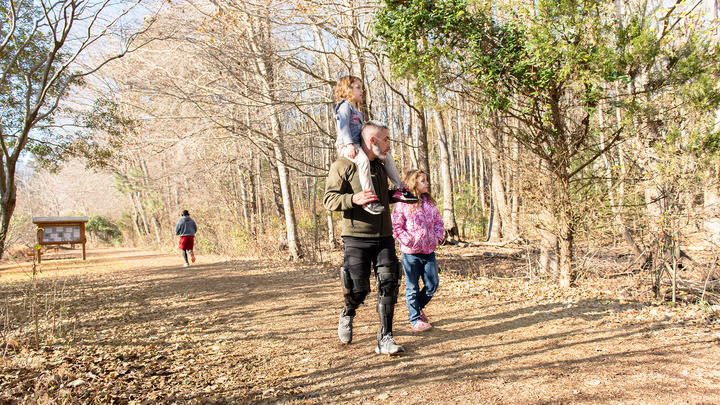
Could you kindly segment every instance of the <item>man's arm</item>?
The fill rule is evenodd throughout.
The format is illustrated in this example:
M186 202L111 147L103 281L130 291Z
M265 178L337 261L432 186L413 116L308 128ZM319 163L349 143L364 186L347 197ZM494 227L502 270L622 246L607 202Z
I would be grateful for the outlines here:
M352 209L353 205L352 199L353 195L348 183L341 174L336 161L331 167L327 178L325 194L324 193L323 203L325 208L330 211L342 211Z

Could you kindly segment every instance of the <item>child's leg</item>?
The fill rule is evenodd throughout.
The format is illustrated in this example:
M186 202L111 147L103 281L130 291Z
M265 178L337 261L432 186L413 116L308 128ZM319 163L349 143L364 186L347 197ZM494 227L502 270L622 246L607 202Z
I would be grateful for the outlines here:
M394 185L395 185L396 189L401 189L402 179L401 181L400 175L394 161L392 154L388 153L386 158L384 162L383 162L389 178Z
M184 250L180 250L182 251L182 256L186 264L187 262L188 264L188 260L187 251L183 249Z
M424 285L423 289L418 293L418 300L419 308L422 309L430 302L439 285L439 277L435 253L433 252L425 257L422 277Z
M357 155L354 161L358 168L358 172L363 190L371 190L375 193L375 190L372 183L369 160L367 156L359 145L354 145L357 151Z
M419 262L419 259L416 255L401 253L401 260L404 272L406 277L405 281L406 285L406 303L409 313L409 320L412 324L420 319L420 312L421 308L418 301L418 296L420 292L419 285L420 274L422 267L422 263Z
M344 157L354 161L354 159L349 157L347 154L346 148L345 145L341 145L337 147L338 157Z

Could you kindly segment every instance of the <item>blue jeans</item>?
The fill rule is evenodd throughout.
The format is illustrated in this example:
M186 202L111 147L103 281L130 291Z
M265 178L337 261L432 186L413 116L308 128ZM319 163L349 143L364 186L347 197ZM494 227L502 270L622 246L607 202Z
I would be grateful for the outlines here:
M412 324L420 319L420 312L430 301L437 290L439 283L438 271L435 252L428 254L411 254L401 253L402 264L406 278L406 302L409 313L409 319ZM419 282L422 277L424 285L422 289L419 288Z

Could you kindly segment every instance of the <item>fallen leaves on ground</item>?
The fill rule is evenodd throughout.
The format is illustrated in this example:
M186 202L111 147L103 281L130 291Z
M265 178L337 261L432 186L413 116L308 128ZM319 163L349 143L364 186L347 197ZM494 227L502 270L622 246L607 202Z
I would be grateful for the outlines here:
M402 404L437 403L606 403L647 404L720 402L720 324L711 309L695 304L670 305L653 301L646 286L633 277L609 280L588 278L575 288L561 288L551 283L531 282L518 276L522 265L510 256L482 260L485 268L467 273L473 262L454 267L459 253L447 248L440 251L441 287L426 311L435 328L422 334L410 331L402 293L396 311L394 336L408 350L405 355L391 358L374 354L377 325L373 292L357 312L354 343L344 347L336 339L337 318L341 304L337 274L338 254L325 264L235 260L200 256L197 264L185 269L175 255L126 249L90 250L88 262L71 259L44 262L35 291L27 281L27 272L2 266L4 307L7 312L6 353L0 365L0 404L94 403L99 404L371 403ZM32 304L39 309L40 345L35 349Z

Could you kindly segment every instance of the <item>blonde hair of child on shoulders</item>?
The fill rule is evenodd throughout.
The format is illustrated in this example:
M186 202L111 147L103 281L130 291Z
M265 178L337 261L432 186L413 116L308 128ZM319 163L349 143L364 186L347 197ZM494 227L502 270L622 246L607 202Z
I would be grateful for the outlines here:
M349 75L343 77L339 79L334 88L333 94L336 104L343 100L353 100L353 85L357 80L362 86L362 80L355 76Z
M424 195L430 204L437 206L436 200L434 199L429 190L428 176L425 172L419 169L412 169L405 172L403 182L410 192L419 198L418 203L415 208L420 210L423 202L421 197Z

